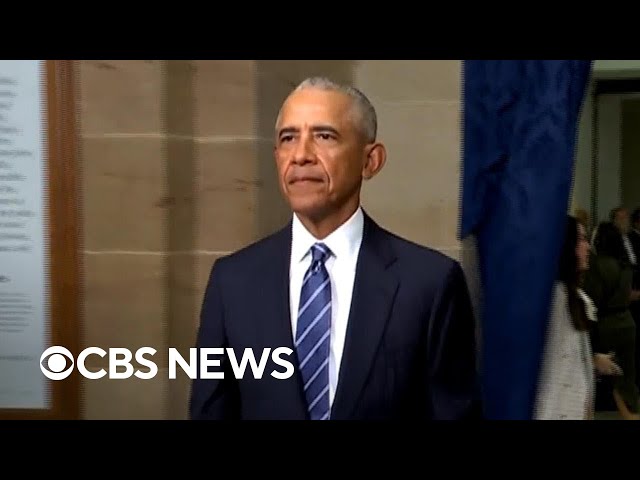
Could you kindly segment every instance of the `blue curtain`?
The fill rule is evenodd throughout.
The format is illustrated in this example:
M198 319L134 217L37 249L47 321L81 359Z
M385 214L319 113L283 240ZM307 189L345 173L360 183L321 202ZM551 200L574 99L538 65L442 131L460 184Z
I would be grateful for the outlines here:
M485 414L488 419L524 420L532 418L536 387L545 334L545 328L563 235L572 179L575 143L579 114L591 70L591 60L473 60L464 62L464 119L461 238L475 233L482 290L482 334L481 373Z

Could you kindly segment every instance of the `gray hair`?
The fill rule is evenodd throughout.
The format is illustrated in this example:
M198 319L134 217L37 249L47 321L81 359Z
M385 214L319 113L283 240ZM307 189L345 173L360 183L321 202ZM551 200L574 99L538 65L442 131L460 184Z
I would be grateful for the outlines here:
M347 85L341 85L325 77L311 77L304 80L294 89L292 93L300 91L309 88L313 88L328 91L334 91L343 93L350 97L353 106L357 114L357 125L365 137L367 143L372 143L376 140L377 134L377 115L374 107L369 100L361 91L354 87ZM281 114L279 112L276 125L279 123Z

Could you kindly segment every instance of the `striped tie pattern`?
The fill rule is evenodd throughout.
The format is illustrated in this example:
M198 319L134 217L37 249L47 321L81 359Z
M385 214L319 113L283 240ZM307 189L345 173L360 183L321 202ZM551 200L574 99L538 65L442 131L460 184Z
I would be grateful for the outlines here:
M311 248L312 262L304 277L298 313L295 345L299 362L299 368L303 382L308 411L312 420L328 420L330 415L329 386L329 364L330 342L331 308L331 287L330 278L324 263L331 254L330 250L323 243L316 243Z

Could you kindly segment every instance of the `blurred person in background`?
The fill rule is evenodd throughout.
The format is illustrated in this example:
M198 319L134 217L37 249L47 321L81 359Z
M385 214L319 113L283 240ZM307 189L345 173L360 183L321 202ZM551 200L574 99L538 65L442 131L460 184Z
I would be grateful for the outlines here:
M611 220L614 224L620 233L628 260L634 270L633 274L632 289L635 291L640 289L638 274L640 266L640 259L637 242L638 236L637 232L634 228L634 223L633 218L631 218L627 209L623 207L619 207L612 210L611 215ZM638 327L638 321L640 300L636 299L631 302L629 308L636 324L636 345L640 345L640 330ZM637 347L636 352L636 385L640 388L639 352Z
M623 207L619 207L612 210L610 217L611 222L614 224L620 235L623 243L625 253L629 264L635 269L638 262L630 237L631 227L630 216L628 210Z
M638 298L638 292L632 289L633 271L620 231L620 226L612 222L606 222L599 225L595 243L596 253L585 276L584 289L595 304L598 311L597 336L601 350L613 352L615 360L622 370L622 375L615 377L612 383L613 395L618 411L624 419L636 420L640 419L640 399L639 390L636 384L636 327L629 308L631 303Z
M581 420L593 418L595 407L595 375L618 375L622 373L620 368L613 360L609 354L599 353L599 347L595 327L597 319L596 309L592 301L580 287L582 275L588 270L590 246L584 225L574 217L568 216L564 241L560 257L557 280L554 287L553 299L547 329L547 334L538 389L534 419L541 420Z
M584 227L587 238L590 238L591 227L590 222L590 218L589 214L585 209L581 208L576 208L575 211L574 216L578 223L580 223Z

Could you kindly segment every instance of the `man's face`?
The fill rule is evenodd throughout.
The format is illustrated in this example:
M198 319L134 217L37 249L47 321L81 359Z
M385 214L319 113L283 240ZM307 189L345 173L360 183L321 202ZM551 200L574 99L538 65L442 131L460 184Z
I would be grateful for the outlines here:
M630 229L630 219L628 211L625 209L621 209L616 213L614 222L617 228L623 233L627 233Z
M358 121L349 96L338 92L309 88L293 93L284 103L276 130L275 156L281 188L293 211L311 218L322 218L339 209L352 200L357 201L368 156L372 146L366 145L363 134L356 128Z

